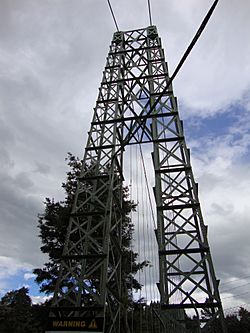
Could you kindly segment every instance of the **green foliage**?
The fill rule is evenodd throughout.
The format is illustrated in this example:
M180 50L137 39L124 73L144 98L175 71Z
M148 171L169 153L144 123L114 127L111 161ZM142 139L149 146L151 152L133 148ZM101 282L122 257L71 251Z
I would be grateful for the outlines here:
M40 291L49 294L53 293L59 275L60 261L67 232L67 228L77 186L77 181L81 171L82 165L81 160L68 152L67 160L69 168L66 180L62 185L65 192L65 197L64 201L56 202L54 199L46 198L44 203L45 207L44 212L38 216L38 221L39 235L42 244L41 251L48 255L48 260L42 268L37 268L33 271L36 276L36 281L40 286ZM132 289L139 290L141 286L134 276L139 270L148 265L148 262L137 263L137 257L138 255L131 250L131 245L133 229L133 225L130 216L130 212L136 210L136 204L129 199L129 191L128 187L123 187L122 192L122 204L124 215L122 219L121 235L122 269L122 290L123 316L125 327L127 324L127 310L132 303ZM94 286L98 284L98 280L94 275L88 282ZM94 168L86 165L84 166L91 176ZM73 281L69 280L64 282L66 287L70 287ZM113 234L112 237L119 243L119 235ZM117 207L117 214L120 214L119 208L114 201L114 211ZM103 191L103 200L106 200L105 196L107 192ZM112 255L121 255L118 251ZM118 192L120 188L119 183L117 184ZM113 196L119 198L119 192L118 194ZM90 299L85 301L92 302ZM110 265L109 269L113 269Z
M239 317L242 331L250 332L250 314L247 310L242 307L240 307L239 313Z
M43 268L38 268L34 269L34 274L36 274L36 281L40 286L40 291L49 294L53 293L55 288L55 284L59 274L60 260L67 231L67 228L77 183L77 178L79 177L81 168L81 163L80 159L75 157L69 152L66 159L71 170L67 174L67 181L61 184L65 191L65 200L56 203L54 199L46 198L44 203L45 207L44 213L38 216L38 221L39 235L42 244L41 249L42 252L48 255L49 261L45 263Z
M228 329L228 333L243 333L245 332L242 332L241 327L240 321L237 316L238 315L228 315L226 318L227 327Z
M237 313L226 316L225 320L228 333L250 333L250 312L243 308L241 306ZM210 325L205 332L212 333L221 333L221 329L218 320L214 320Z
M28 288L23 287L20 289L15 291L13 290L9 292L6 293L2 298L0 304L2 305L18 308L25 308L31 305L31 299L28 295Z
M48 301L43 304L36 305L32 305L31 300L28 294L28 289L24 287L17 290L13 290L5 294L0 301L0 333L44 333L48 315L50 302ZM122 322L122 332L127 333L129 332L128 325L133 328L133 332L143 332L148 333L159 332L159 323L155 319L149 305L146 304L144 299L140 299L133 307L133 318L131 317L131 308L128 313L128 318L125 317L121 318ZM228 333L250 333L250 312L244 308L240 308L238 312L232 315L228 315L226 318L226 324L228 329ZM221 333L221 330L217 326L211 327L210 333ZM195 333L195 329L189 329L188 332Z
M48 308L47 303L40 305L32 305L31 300L28 294L28 289L24 287L17 290L13 290L5 294L2 298L0 302L0 333L43 333L45 329L45 325L48 314Z
M56 202L52 199L46 198L44 203L45 207L44 213L39 215L38 222L39 234L42 244L41 248L42 252L48 255L49 261L45 263L43 268L38 268L33 271L36 275L36 280L40 286L40 290L49 294L54 291L55 283L58 277L60 258L62 251L72 204L77 184L77 178L80 173L81 161L69 153L67 159L70 170L67 174L67 181L61 185L65 191L65 200L60 202ZM133 225L129 216L129 213L136 208L135 204L129 200L129 192L126 186L123 190L123 203L126 213L122 229L122 233L123 239L122 244L123 276L124 290L127 293L123 295L124 311L121 321L122 325L122 332L129 333L129 327L133 327L134 332L141 331L149 333L159 331L159 327L155 327L152 318L152 314L149 307L143 299L134 304L132 303L131 286L135 289L141 289L140 285L134 276L138 271L149 264L148 262L137 263L137 254L130 250L130 243L132 239ZM24 287L20 289L10 291L3 296L0 302L0 333L44 333L49 310L50 301L40 305L32 305L27 288ZM237 314L226 316L226 324L228 329L228 333L250 333L250 312L241 307ZM211 333L222 333L216 322L209 328ZM191 332L195 332L190 328Z
M58 277L60 264L60 259L63 249L69 219L72 206L77 185L77 181L81 171L82 164L81 160L70 153L68 153L67 160L69 168L66 181L61 185L65 191L65 200L56 203L54 199L46 198L44 204L45 206L44 213L39 215L38 220L39 235L42 244L41 249L42 252L48 255L49 259L42 268L37 268L33 271L36 276L36 281L40 286L40 291L50 294L54 291L56 281ZM129 200L129 191L128 187L123 187L123 208L125 215L123 219L122 231L122 260L124 288L128 290L132 287L137 290L141 288L140 284L138 282L134 277L138 270L141 269L148 264L147 262L137 263L137 254L130 250L133 230L133 225L129 216L130 212L136 209L135 203ZM84 167L86 168L92 169L86 166Z
M56 202L52 199L46 198L44 203L45 205L45 210L43 215L39 215L38 226L40 230L40 236L42 244L41 249L42 252L47 254L49 258L49 261L45 263L43 268L38 268L34 269L34 274L36 274L36 281L40 286L40 291L49 294L54 291L56 281L59 273L60 259L62 252L66 234L67 228L71 207L67 205L63 202Z

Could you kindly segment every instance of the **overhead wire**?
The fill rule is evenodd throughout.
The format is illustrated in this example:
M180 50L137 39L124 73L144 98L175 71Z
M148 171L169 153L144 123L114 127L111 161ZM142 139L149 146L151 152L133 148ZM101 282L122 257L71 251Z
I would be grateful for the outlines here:
M224 308L224 311L227 311L232 309L236 309L242 307L246 305L250 305L250 303L243 303L245 304L241 304L237 306L232 307Z
M149 257L149 268L148 266L149 274L149 284L151 300L156 299L155 288L151 285L155 284L157 279L152 275L155 271L155 269L152 273L152 269L156 263L155 264L155 259L153 247L153 242L154 244L155 239L152 238L155 236L154 232L157 228L154 213L152 200L149 187L149 182L146 167L145 161L144 157L141 143L139 143L139 147L140 155L142 166L145 182L146 187L147 199L150 205L146 205L147 210L149 214L146 214L146 224L147 234L146 232L147 238ZM151 219L152 224L150 225L149 221L149 217L151 215L152 221ZM146 239L145 237L144 241L144 245L145 245Z
M144 279L143 296L145 307L141 310L144 314L146 322L150 325L152 332L154 328L154 322L155 318L153 318L151 304L152 300L156 301L157 298L156 293L156 283L158 279L156 275L156 269L153 268L157 266L158 260L156 249L154 246L156 242L154 230L156 226L149 187L149 182L147 173L146 164L144 159L142 146L140 142L138 145L139 149L141 166L140 171L140 188L142 189L140 192L141 204L140 221L142 233L142 242L141 248L143 251L143 256L141 259L146 263L146 267L143 268L142 272ZM137 133L138 139L139 142L139 133ZM140 333L141 331L141 323L140 324Z
M173 73L168 82L162 91L153 104L148 113L150 114L152 111L157 105L172 83L174 79L183 65L188 56L194 47L205 28L214 11L215 8L219 1L220 0L215 0L213 4L206 15L196 33L188 47L182 57Z
M136 189L136 193L137 213L137 237L138 257L138 263L142 263L141 246L141 238L140 240L141 232L140 215L141 214L140 210L140 206L138 205L140 200L139 182L140 176L140 172L139 163L136 163L135 175ZM139 299L141 303L142 300L142 273L140 268L138 271L138 281L141 286L139 290ZM139 333L142 333L142 308L140 303L139 309ZM138 153L138 147L136 144L135 149L135 159L137 162L139 158Z
M189 55L200 37L205 28L213 13L219 1L220 0L215 0L204 18L196 33L188 47L182 57L172 75L169 79L166 85L161 92L154 102L152 106L150 106L149 110L146 115L150 115L162 98L169 88ZM130 140L137 132L143 125L146 121L146 117L140 122L142 122L142 126L138 126L134 128L134 131L132 128L132 133L128 134L128 137L116 152L114 158L120 151L124 149L124 148Z
M241 285L228 289L219 291L221 292L219 293L223 293L228 292L235 289L245 286L250 284L250 283L246 283L246 284Z
M244 280L250 278L249 274L248 276L243 277L232 280L232 281L223 282L219 285L223 285L223 286L228 284L233 283L237 281Z
M119 31L119 29L117 21L115 16L114 11L111 4L110 0L107 0L110 11L114 21L114 23L116 27L117 31ZM151 5L150 0L147 0L148 6L148 12L150 25L152 25L152 16Z
M114 23L116 27L117 31L119 31L119 29L116 18L115 17L115 16L112 6L110 2L110 0L107 0L111 13L112 17L113 17Z
M200 26L191 42L180 60L177 66L172 75L169 79L166 85L162 91L159 95L155 100L152 106L149 108L148 115L151 114L161 100L161 99L167 91L183 65L189 55L200 37L213 13L219 1L220 0L215 0L213 4L203 20ZM128 143L132 136L134 136L138 130L142 126L137 126L128 136L127 140L121 145L120 149L117 150L115 155ZM117 31L119 31L118 25L110 0L107 0ZM148 5L148 9L149 19L150 25L152 25L152 18L151 5L150 0L147 0ZM147 192L149 192L148 185L148 180L145 174L146 182ZM145 173L145 167L143 157L142 162L144 171ZM150 207L152 213L152 204L150 201ZM138 188L137 190L137 199L138 197ZM139 281L140 279L140 271L139 273ZM143 122L147 120L146 119L141 121ZM140 243L139 246L140 248Z
M143 179L144 181L143 175L144 177L142 170L140 170L140 185L142 190L141 191L141 207L142 233L143 238L142 241L143 258L143 262L147 263L146 248L146 218L147 212L145 202L145 193L143 189ZM146 266L143 273L144 277L144 286L145 300L147 303L148 299L147 284L148 280L147 271L148 271Z
M148 8L149 18L150 25L152 26L152 20L151 5L150 0L147 0L148 4Z
M238 294L225 297L222 297L223 302L225 299L232 298L240 296L245 295L250 293L250 291L249 291L247 292L246 292Z
M148 198L150 205L151 214L155 229L157 228L153 210L153 206L152 199L150 194L149 183L147 174L145 164L145 162L141 146L141 144L139 144L139 146L141 158L143 170L146 183L146 186Z
M142 195L142 210L143 240L144 262L148 261L149 267L146 268L144 273L145 289L146 302L148 302L148 295L147 290L149 285L150 300L151 298L152 300L152 282L153 284L150 266L151 262L152 258L150 251L149 228L148 213L151 213L153 220L154 220L152 204L149 189L148 181L146 171L144 158L141 145L139 142L139 148L142 167L141 174L141 185L145 187L144 182L145 180L147 190L145 194L144 190L141 191ZM150 203L150 207L149 208L146 202L147 198L148 199ZM148 253L146 256L146 241L147 243L147 247ZM150 274L147 274L147 270L148 272ZM148 280L149 277L149 282Z
M133 201L133 182L132 175L133 171L133 167L132 150L130 145L129 154L129 196L131 204ZM134 304L133 285L133 278L131 278L131 299L132 303L131 322L131 333L134 333ZM130 273L132 277L133 275L133 259L134 261L133 254L134 249L133 238L133 234L131 234L130 249L130 262L131 260L130 267ZM130 218L132 222L133 219L133 213L131 209L130 214Z

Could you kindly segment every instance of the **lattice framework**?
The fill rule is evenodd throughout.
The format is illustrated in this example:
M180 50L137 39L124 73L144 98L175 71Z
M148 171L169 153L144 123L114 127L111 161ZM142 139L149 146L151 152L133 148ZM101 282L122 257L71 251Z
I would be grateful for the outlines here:
M190 154L185 142L182 122L179 117L177 104L171 85L153 109L154 102L162 92L169 79L167 66L156 27L152 26L145 29L115 33L110 47L85 151L82 170L77 189L62 259L61 275L56 287L52 312L65 316L88 316L90 312L97 316L106 316L105 332L120 332L120 322L123 310L122 299L123 295L121 245L122 224L124 219L122 193L123 173L123 153L126 145L152 143L152 156L155 173L155 186L154 190L157 212L157 240L159 251L159 264L160 280L158 286L161 298L160 305L155 305L153 311L162 324L162 332L187 332L184 321L184 310L193 309L198 318L199 327L203 326L199 308L210 314L210 320L219 319L222 324L222 331L226 332L223 323L223 313L207 238L207 228L203 222L198 195L198 187L194 180L190 160Z

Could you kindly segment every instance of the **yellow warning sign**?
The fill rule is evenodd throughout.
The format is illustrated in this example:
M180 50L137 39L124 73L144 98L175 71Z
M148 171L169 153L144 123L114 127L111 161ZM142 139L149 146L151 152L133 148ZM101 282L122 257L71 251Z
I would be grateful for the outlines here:
M103 328L103 318L95 317L78 318L74 317L63 318L61 317L59 318L53 317L48 320L47 332L53 331L54 332L73 332L71 331L80 332L92 332L90 333L98 332L102 332Z
M90 329L97 329L98 327L95 319L93 319L88 327Z

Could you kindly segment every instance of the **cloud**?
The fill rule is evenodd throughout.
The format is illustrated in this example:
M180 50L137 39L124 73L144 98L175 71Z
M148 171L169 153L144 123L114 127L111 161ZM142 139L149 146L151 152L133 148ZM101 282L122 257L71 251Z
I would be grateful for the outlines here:
M30 296L33 304L39 304L43 303L51 298L53 296L31 296L33 295Z
M68 150L81 157L87 135L110 41L115 28L107 4L96 0L55 1L21 0L8 1L4 0L1 5L0 21L0 140L1 171L0 176L1 187L0 200L1 221L0 228L0 253L5 258L9 258L12 269L18 271L27 265L38 267L45 260L40 251L40 241L37 236L37 214L43 211L42 201L48 196L63 199L63 193L59 187L65 176L66 167L64 159ZM249 173L249 130L250 44L246 42L250 24L248 16L250 6L249 1L221 1L206 29L174 82L174 91L180 101L179 106L181 117L185 119L184 127L188 129L187 143L191 148L192 165L199 184L201 203L209 229L209 238L219 276L228 279L232 276L239 277L248 269L248 256L249 248L245 231L248 225ZM209 0L200 1L196 0L162 1L152 1L153 22L157 25L171 73L176 66L211 4ZM119 26L123 31L149 25L147 9L144 1L121 0L112 2ZM225 125L226 115L230 115L230 124ZM4 266L3 274L8 278L8 269ZM147 163L151 163L151 156L145 158Z
M35 277L36 277L36 275L32 273L26 273L24 274L24 278L27 282L27 280L32 279Z
M218 277L222 279L222 285L227 281L231 281L232 277L239 279L250 274L249 261L248 253L250 253L249 237L247 232L250 221L249 216L250 175L249 148L249 128L246 124L249 118L248 110L242 110L238 115L234 115L234 119L227 128L226 134L219 134L213 135L210 133L201 137L197 140L192 141L191 157L195 176L199 184L200 200L205 222L209 227L209 231L208 235L217 274ZM231 293L229 284L229 291L222 293L222 297L225 307L229 307L248 302L249 298L246 287L242 289L232 288ZM239 282L233 286L239 286Z
M7 290L11 289L11 286L9 282L10 279L26 271L30 271L33 267L28 263L21 260L15 259L12 257L4 256L0 256L0 294L4 294Z
M5 277L6 273L8 276L14 275L16 274L18 270L24 270L31 269L31 265L27 263L25 264L13 258L5 256L0 256L0 264L1 268L0 273L0 278L1 278Z
M30 264L41 263L42 257L39 251L39 239L33 236L37 235L37 213L42 209L41 202L38 201L35 194L33 183L27 174L19 174L15 177L0 173L1 188L0 201L1 218L0 231L1 236L0 251L1 255L16 258L13 260L22 260ZM36 254L34 257L34 250Z
M51 169L51 168L48 164L37 162L36 163L36 169L33 171L36 172L46 175L47 174L49 174L49 173Z
M198 114L201 116L217 113L219 110L229 106L233 102L241 99L250 86L250 63L247 55L249 52L250 45L246 45L246 33L249 28L249 21L246 13L250 10L249 2L243 1L240 7L237 1L234 0L229 2L221 2L218 7L202 36L179 75L176 81L176 90L181 100L189 109L189 113ZM176 4L183 17L187 16L193 20L193 25L188 24L186 36L190 34L189 41L194 33L190 31L190 27L194 28L194 23L198 28L198 22L200 21L201 11L205 14L205 8L209 8L211 2L206 1L201 4L194 1L186 7L183 0ZM178 48L176 42L172 49ZM171 52L170 45L167 49ZM183 48L184 40L181 44ZM172 51L170 55L173 58Z

